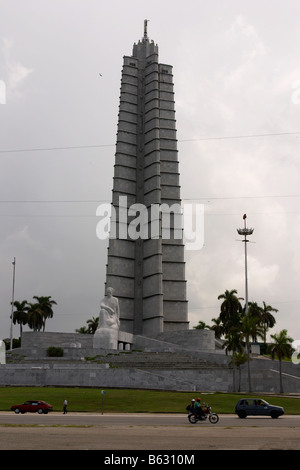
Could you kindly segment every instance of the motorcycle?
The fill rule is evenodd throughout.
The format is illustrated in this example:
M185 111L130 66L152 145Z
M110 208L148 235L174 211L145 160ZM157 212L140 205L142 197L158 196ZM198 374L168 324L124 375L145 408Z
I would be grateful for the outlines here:
M206 421L208 417L210 423L214 424L218 423L219 419L219 417L216 413L212 412L211 407L207 405L205 405L202 409L202 413L196 413L193 411L189 411L188 418L188 419L191 424L195 424L199 421Z

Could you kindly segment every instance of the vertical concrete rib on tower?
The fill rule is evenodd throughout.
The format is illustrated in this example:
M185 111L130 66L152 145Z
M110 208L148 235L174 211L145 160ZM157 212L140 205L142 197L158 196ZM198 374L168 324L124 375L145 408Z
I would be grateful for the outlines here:
M180 194L172 66L158 63L158 46L144 34L143 40L133 45L133 56L125 56L122 70L118 127L115 160L112 204L117 214L117 237L109 240L106 285L114 288L115 295L119 298L121 314L121 330L136 334L154 337L161 332L188 328L184 252L183 235L182 230L174 237L174 215L169 236L165 233L162 218L162 211L152 211L152 207L163 208L166 203L170 208L181 205ZM135 204L141 204L148 209L148 219L145 223L148 235L133 239L129 232L130 222L138 216L139 212L128 213L129 208ZM159 235L152 236L153 220L159 224Z

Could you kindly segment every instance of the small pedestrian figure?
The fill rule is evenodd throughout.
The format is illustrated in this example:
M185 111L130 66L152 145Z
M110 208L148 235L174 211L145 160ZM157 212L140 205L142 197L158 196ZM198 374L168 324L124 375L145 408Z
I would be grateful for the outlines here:
M63 405L63 414L67 414L67 401L65 398Z

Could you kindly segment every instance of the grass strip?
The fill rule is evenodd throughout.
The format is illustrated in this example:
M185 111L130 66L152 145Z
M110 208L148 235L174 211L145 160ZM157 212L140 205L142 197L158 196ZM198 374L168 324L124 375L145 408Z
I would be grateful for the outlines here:
M298 398L293 397L263 394L211 393L198 391L192 392L165 391L132 389L69 388L57 387L0 387L0 411L8 411L12 405L20 404L27 400L43 400L53 405L54 411L62 411L64 398L68 400L68 412L102 412L102 403L104 412L137 413L183 413L192 398L201 397L202 401L209 403L214 411L220 414L229 414L234 413L235 405L240 398L245 396L262 398L275 405L283 406L286 414L300 414L300 402ZM105 394L100 393L104 390Z

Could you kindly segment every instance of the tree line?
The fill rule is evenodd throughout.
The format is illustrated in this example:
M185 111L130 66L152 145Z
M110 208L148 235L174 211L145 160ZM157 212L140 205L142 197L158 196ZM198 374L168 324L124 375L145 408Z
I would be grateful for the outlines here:
M51 300L51 296L33 296L34 302L27 302L27 300L19 301L14 301L13 304L14 309L12 313L12 319L14 324L18 324L20 327L20 337L22 337L22 332L23 326L28 325L31 330L38 331L44 331L46 324L46 320L53 317L53 306L58 304L55 302L57 301Z
M266 336L269 329L274 327L276 323L274 315L278 310L263 302L263 306L259 306L256 302L249 302L248 311L247 313L241 302L244 298L238 297L237 289L228 290L218 296L218 300L222 300L219 317L212 319L213 325L209 326L202 321L194 328L197 329L209 328L215 332L215 337L223 340L223 348L232 353L233 375L233 387L235 392L236 386L236 369L239 369L239 382L238 391L240 391L240 366L247 361L249 391L252 391L250 367L250 355L251 341L256 343L259 337L265 345L265 352L270 354L272 358L278 358L279 362L280 392L283 393L281 362L283 358L290 358L294 350L292 347L293 339L289 337L285 329L281 331L277 334L271 335L272 343L266 345Z

